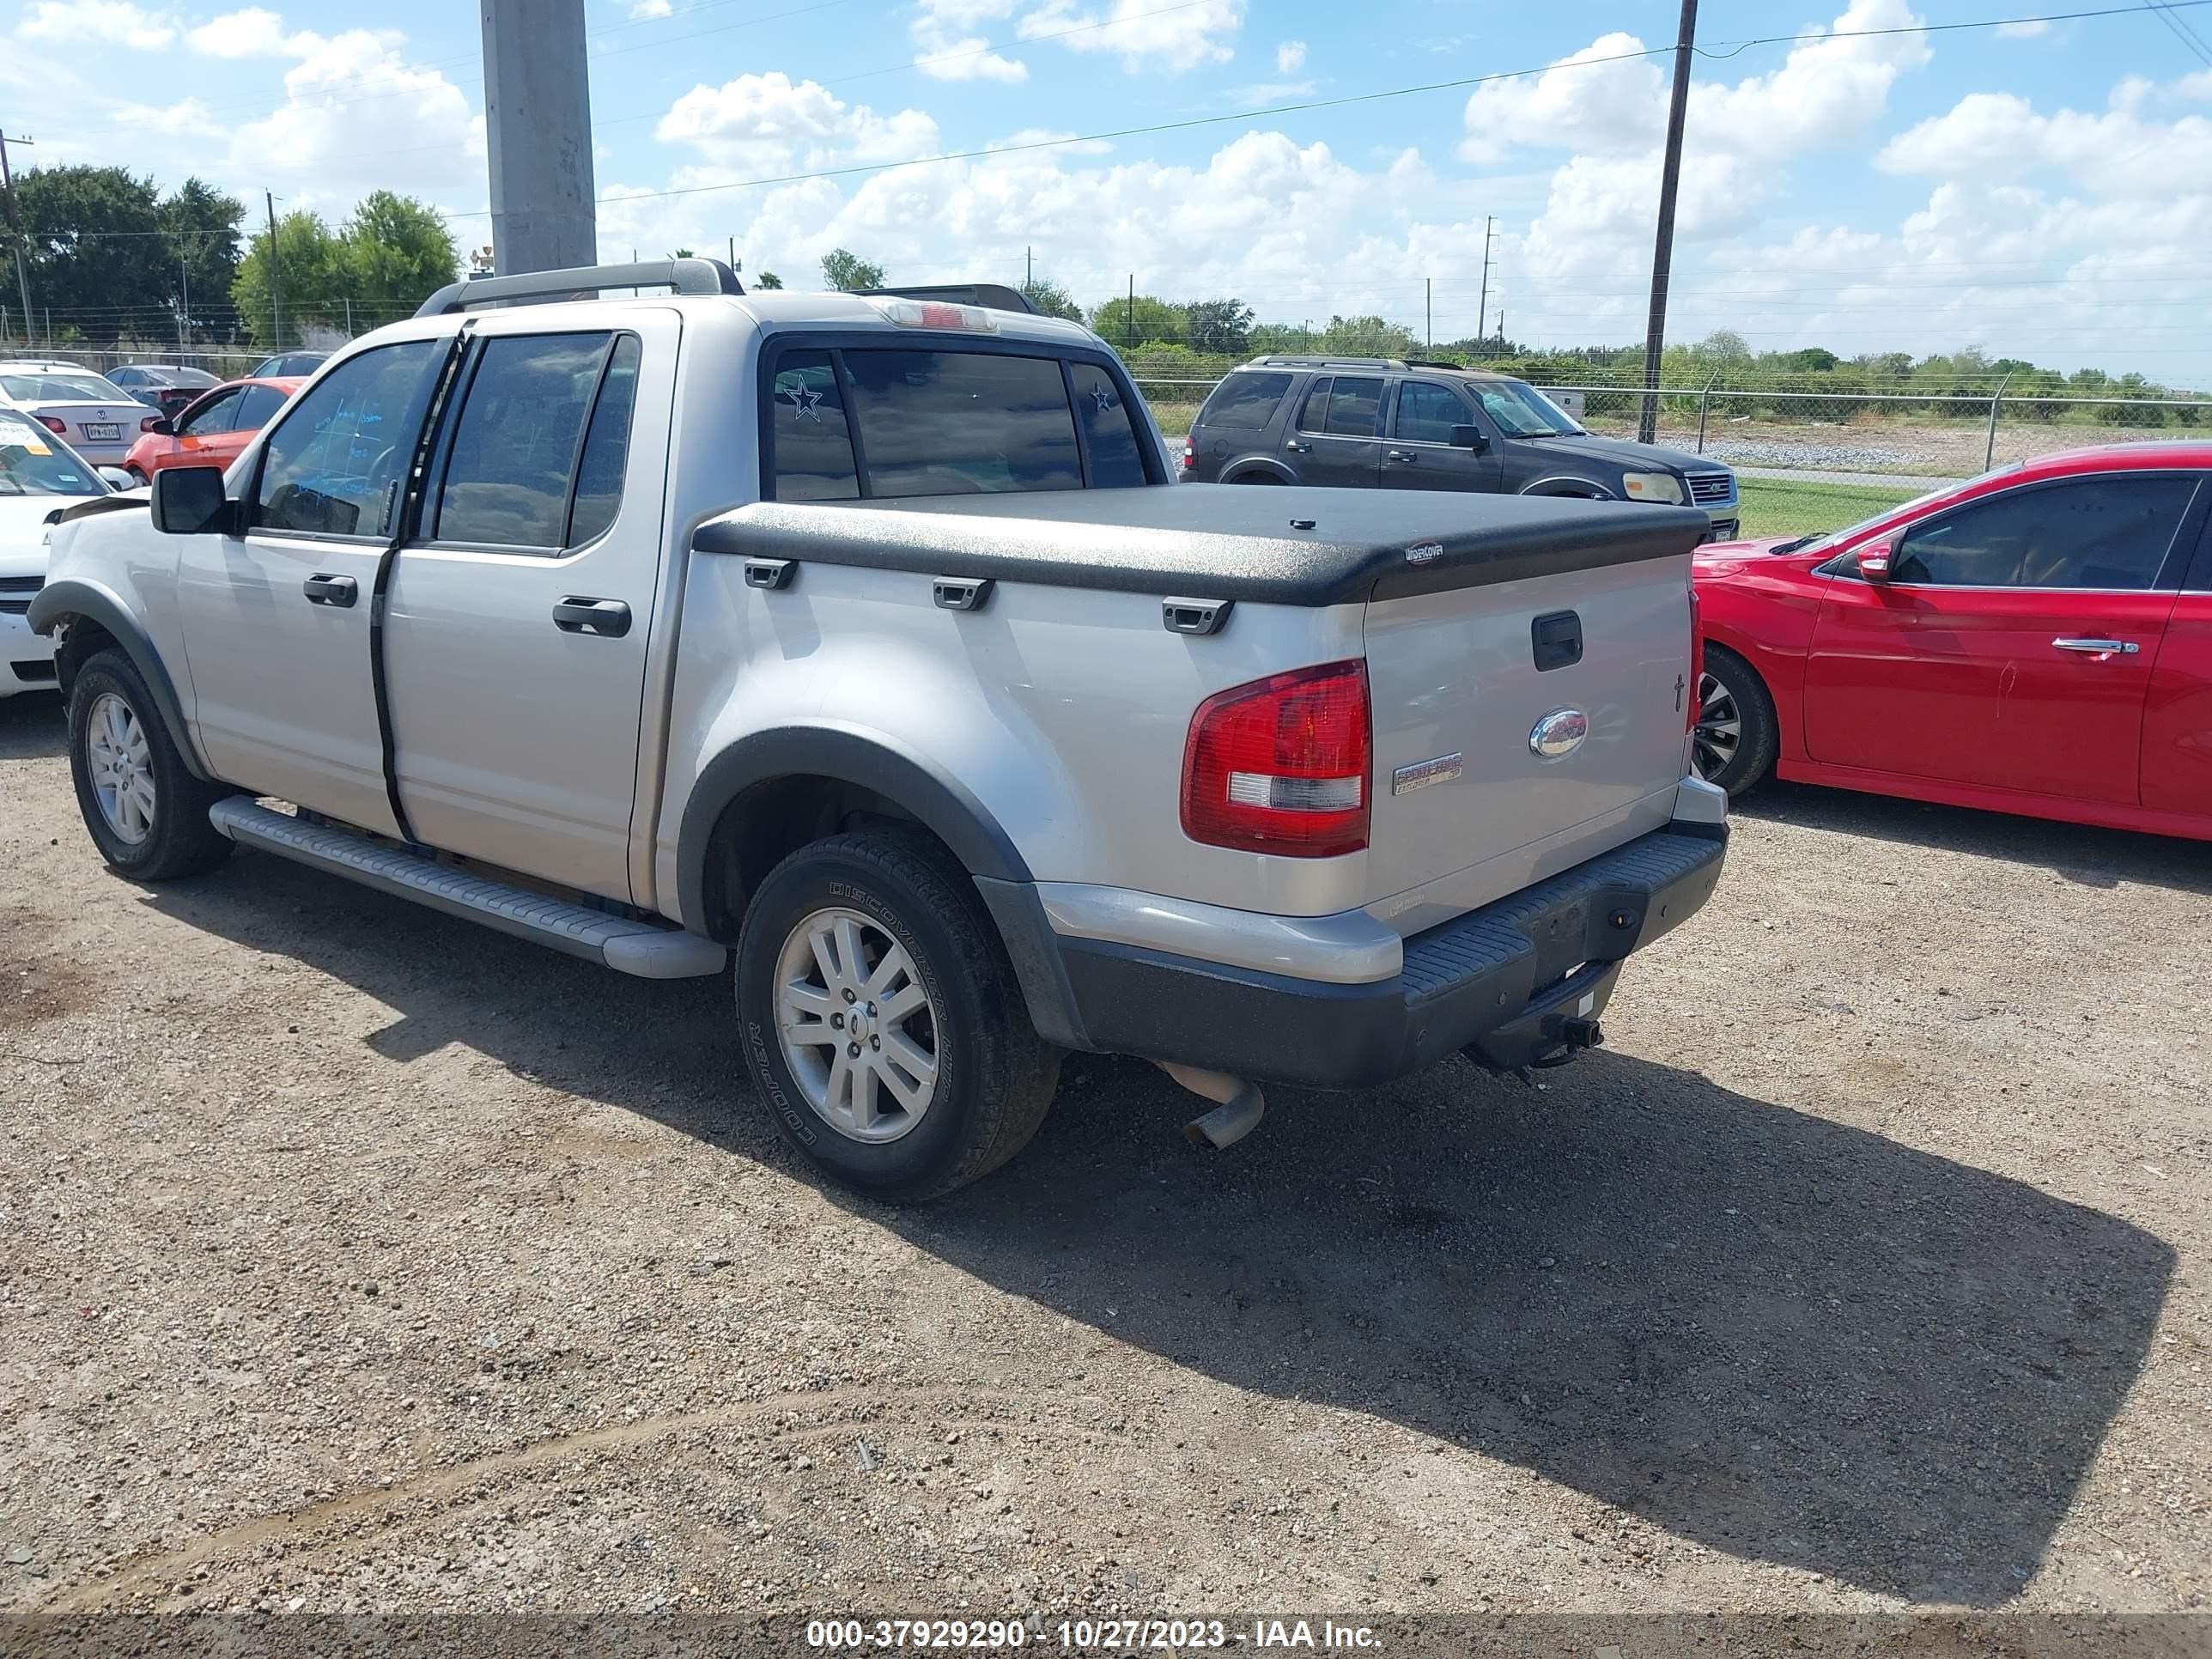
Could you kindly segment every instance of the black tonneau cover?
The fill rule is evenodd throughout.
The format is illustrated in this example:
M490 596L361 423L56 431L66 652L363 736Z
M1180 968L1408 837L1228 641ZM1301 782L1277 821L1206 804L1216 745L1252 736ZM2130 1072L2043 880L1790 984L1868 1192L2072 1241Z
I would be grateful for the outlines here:
M886 499L825 505L765 502L736 509L699 527L692 545L700 552L908 570L933 574L1320 607L1487 584L1689 554L1709 527L1704 511L1683 507L1459 493L1192 484L1140 488Z

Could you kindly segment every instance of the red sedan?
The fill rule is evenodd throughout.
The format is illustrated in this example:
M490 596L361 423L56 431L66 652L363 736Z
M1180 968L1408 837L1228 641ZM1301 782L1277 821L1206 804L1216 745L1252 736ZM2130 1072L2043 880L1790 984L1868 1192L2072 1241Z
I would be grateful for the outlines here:
M1766 775L1938 802L2212 841L2212 442L2130 444L2055 454L1984 475L1824 537L1713 544L1699 550L1694 569L1706 641L1695 753L1701 774L1737 793Z
M269 422L303 381L297 378L246 379L227 383L204 393L174 417L149 417L140 422L141 434L125 458L125 467L142 481L149 482L154 473L167 467L210 464L228 467L259 429Z

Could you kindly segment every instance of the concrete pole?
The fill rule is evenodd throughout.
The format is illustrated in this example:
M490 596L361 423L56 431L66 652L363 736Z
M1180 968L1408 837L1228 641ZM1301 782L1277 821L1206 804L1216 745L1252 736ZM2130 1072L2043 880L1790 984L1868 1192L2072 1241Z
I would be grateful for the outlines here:
M1655 441L1659 399L1656 390L1660 380L1677 198L1697 13L1697 0L1681 0L1658 210L1652 280L1648 314L1644 375L1645 392L1639 416L1638 441L1648 445Z
M583 0L480 0L495 269L501 276L595 264L597 258L593 171Z

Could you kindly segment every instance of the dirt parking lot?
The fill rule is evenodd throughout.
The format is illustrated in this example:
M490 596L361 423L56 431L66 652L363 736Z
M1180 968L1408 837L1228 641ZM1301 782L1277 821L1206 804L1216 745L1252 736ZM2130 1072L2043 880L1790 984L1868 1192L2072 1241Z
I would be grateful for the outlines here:
M1273 1095L1267 1124L1228 1154L1198 1154L1176 1133L1194 1103L1142 1064L1078 1058L1042 1137L1009 1170L933 1209L899 1212L823 1189L783 1152L744 1085L722 983L641 984L249 854L201 881L141 890L103 872L78 824L53 702L0 703L0 1608L895 1612L1563 1610L2197 1609L2212 1595L2212 848L1777 787L1747 806L1717 905L1633 967L1606 1023L1610 1047L1533 1089L1453 1063L1367 1096Z

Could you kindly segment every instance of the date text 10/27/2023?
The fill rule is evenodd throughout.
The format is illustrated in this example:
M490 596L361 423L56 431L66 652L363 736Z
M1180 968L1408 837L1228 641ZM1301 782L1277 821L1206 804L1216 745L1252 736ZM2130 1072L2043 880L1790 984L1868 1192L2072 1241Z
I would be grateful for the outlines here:
M1382 1644L1372 1628L1322 1620L1255 1619L1247 1621L1196 1619L1090 1618L1033 1626L1023 1620L813 1620L806 1626L806 1644L817 1649L855 1650L1000 1650L1038 1646L1078 1652L1179 1651L1207 1649L1378 1650Z

